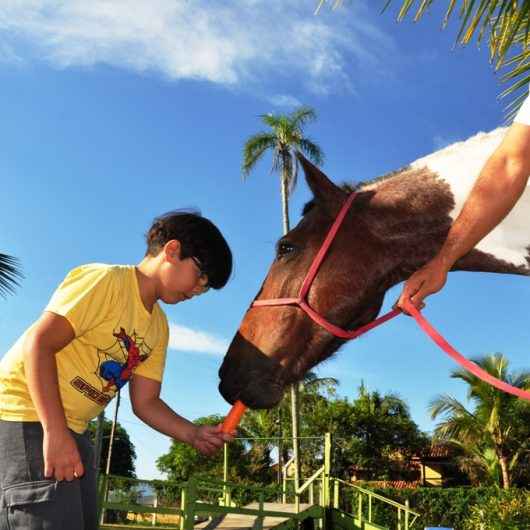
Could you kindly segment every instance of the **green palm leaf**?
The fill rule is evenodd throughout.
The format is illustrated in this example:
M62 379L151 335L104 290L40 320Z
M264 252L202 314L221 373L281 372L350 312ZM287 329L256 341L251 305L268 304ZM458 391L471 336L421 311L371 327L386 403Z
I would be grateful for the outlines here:
M309 107L303 106L294 111L289 117L290 124L293 129L301 129L308 123L312 121L316 120L317 116L315 110Z
M324 156L319 146L317 145L307 138L302 138L299 143L299 147L303 154L312 161L315 165L322 165L324 161Z
M243 177L248 176L257 162L268 149L274 148L276 139L273 134L267 132L263 132L255 135L248 139L244 146L242 170Z
M501 392L463 369L457 369L452 372L452 377L462 380L468 385L468 397L474 405L474 411L469 410L460 402L453 397L446 395L438 396L430 402L430 411L433 419L441 418L435 428L434 439L456 445L464 451L460 467L471 472L477 477L486 474L495 484L502 480L504 485L509 485L512 477L518 474L517 463L528 454L530 434L530 405L514 396ZM530 384L530 372L522 372L510 373L508 360L503 354L498 353L474 360L476 364L492 375L519 388L527 388ZM506 474L506 483L504 480L503 467Z
M283 200L288 200L287 196L296 186L298 171L298 161L295 155L296 150L302 150L317 166L323 163L323 154L319 146L311 140L305 137L303 131L304 126L317 118L316 113L311 107L301 106L288 115L268 113L260 116L263 123L272 129L268 132L261 132L249 138L245 144L243 152L242 174L244 178L249 175L257 162L268 150L272 150L272 171L280 174L282 180L285 184L285 196Z
M23 278L20 268L20 264L17 258L10 256L6 254L0 253L0 295L5 296L10 293L14 293L15 286L19 286L19 279Z

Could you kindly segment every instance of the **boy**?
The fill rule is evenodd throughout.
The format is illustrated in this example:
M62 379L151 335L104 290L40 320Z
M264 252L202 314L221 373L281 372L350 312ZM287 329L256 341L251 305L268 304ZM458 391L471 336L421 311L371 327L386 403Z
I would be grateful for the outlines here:
M90 264L72 270L54 293L42 316L23 335L0 361L0 530L95 530L98 526L96 519L96 487L93 449L85 431L88 421L97 416L117 392L128 382L131 402L136 415L153 428L173 438L190 444L204 454L211 455L233 437L221 433L220 426L196 426L178 415L159 398L169 333L167 320L157 301L175 304L204 293L211 287L220 290L228 281L232 268L232 256L228 244L213 223L195 213L171 212L156 219L147 234L147 253L137 266Z

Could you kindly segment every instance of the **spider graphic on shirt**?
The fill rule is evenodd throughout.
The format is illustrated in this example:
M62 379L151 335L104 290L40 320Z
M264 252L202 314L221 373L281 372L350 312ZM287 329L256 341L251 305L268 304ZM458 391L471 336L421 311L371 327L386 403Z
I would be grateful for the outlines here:
M108 393L114 386L118 391L127 383L132 375L134 369L150 355L152 348L145 342L144 337L138 336L134 330L130 335L126 333L125 329L121 327L119 332L114 332L113 335L117 340L111 347L104 350L98 350L99 363L95 374L106 382L103 386L102 391ZM121 357L123 362L118 361Z

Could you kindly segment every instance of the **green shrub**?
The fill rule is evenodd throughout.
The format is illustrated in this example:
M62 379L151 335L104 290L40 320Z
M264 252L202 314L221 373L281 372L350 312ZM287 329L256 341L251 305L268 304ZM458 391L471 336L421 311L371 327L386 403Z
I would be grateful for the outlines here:
M530 526L530 498L528 492L521 490L510 490L502 495L490 497L484 504L471 506L470 515L466 520L462 530L527 530Z
M454 528L461 530L530 530L530 525L528 521L529 503L529 492L525 490L514 489L508 490L500 490L495 487L426 488L406 489L380 488L371 488L367 485L367 489L403 504L409 499L410 508L420 514L420 518L414 527L442 526ZM372 519L375 523L393 529L397 526L396 509L379 501L374 501L372 508ZM481 521L480 517L487 517L484 528L477 526L465 526L471 525L473 521ZM496 513L498 517L504 517L499 527L489 522ZM355 493L350 501L354 511L357 503ZM513 514L513 526L507 526L511 524L510 514ZM368 503L364 501L365 508Z

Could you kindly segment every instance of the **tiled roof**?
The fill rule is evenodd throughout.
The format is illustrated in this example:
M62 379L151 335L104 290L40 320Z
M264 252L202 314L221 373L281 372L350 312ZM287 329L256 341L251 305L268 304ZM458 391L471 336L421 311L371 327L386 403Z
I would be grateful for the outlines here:
M418 480L414 481L394 480L396 481L389 480L387 481L370 481L369 484L370 487L389 488L404 489L408 489L417 488L421 486L421 482Z

